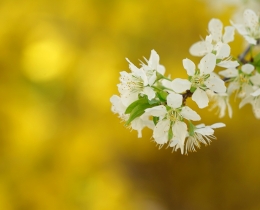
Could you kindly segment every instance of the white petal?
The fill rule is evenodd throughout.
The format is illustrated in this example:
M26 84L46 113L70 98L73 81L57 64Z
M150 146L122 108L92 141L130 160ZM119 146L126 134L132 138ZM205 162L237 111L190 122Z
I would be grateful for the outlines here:
M258 73L257 72L254 76L250 77L251 82L255 85L258 85L259 87L260 83L260 74Z
M218 41L220 41L222 36L222 30L223 26L222 22L218 19L213 19L215 18L211 19L208 25L209 31L212 34L213 40Z
M241 68L241 69L244 73L249 74L254 70L254 66L250 64L244 64Z
M162 144L167 143L168 139L168 133L170 126L170 121L168 120L163 120L158 122L154 129L153 136L153 137L158 144Z
M253 29L255 29L258 25L259 18L258 17L255 12L249 9L247 9L246 11L245 9L244 15L243 13L244 17L245 25L250 28Z
M213 135L214 134L214 130L208 126L207 126L203 128L196 129L195 132L199 133L203 135Z
M201 60L199 64L200 72L201 76L203 74L207 74L211 73L214 69L216 65L216 56L214 54L210 53L206 55L201 59Z
M167 88L170 89L172 89L172 81L167 80L165 79L160 80L162 81L162 85Z
M119 115L123 115L126 109L127 108L123 105L120 97L116 95L113 95L110 99L111 104L112 102L112 107L111 109L113 113L118 113Z
M248 33L244 25L240 24L235 24L231 21L230 21L232 25L236 28L241 35L243 35L243 36L248 34Z
M254 92L249 95L252 95L254 97L256 97L260 95L260 88L258 89Z
M238 76L238 70L235 68L230 68L219 72L219 74L227 78L230 78Z
M160 106L156 106L151 108L148 108L144 111L148 114L154 116L160 117L164 117L167 112L166 107L163 105L158 105Z
M214 129L217 128L225 127L226 125L223 123L214 123L216 124L212 124L210 127Z
M146 95L147 95L149 100L153 100L151 99L155 98L155 93L153 89L150 87L148 86L144 88L142 92Z
M216 93L221 93L226 92L226 89L225 82L219 78L217 77L211 76L205 81L205 85L210 89L213 91L218 92Z
M202 118L196 113L198 112L196 112L190 108L186 106L182 108L181 112L180 112L182 116L186 119L196 121L200 120Z
M176 121L178 122L175 122L172 128L173 133L174 137L178 139L179 140L178 145L181 150L182 155L184 151L184 142L186 137L187 131L187 127L186 123L180 121Z
M257 44L257 43L256 39L250 36L246 35L244 35L244 37L248 43L255 45Z
M125 59L128 61L129 65L129 69L134 73L140 69L138 68L127 58Z
M195 43L190 47L189 51L190 53L190 54L194 56L198 56L200 57L206 55L206 54L211 52L213 48L213 47L209 42L205 41L200 41Z
M189 90L191 86L191 82L185 79L183 79L177 78L172 81L171 90L172 88L175 92L179 93L182 93L186 91L187 90Z
M194 92L192 96L192 100L196 102L199 107L200 108L204 108L208 106L208 104L209 100L207 95L205 91L204 91L199 88L197 88L195 92Z
M158 65L157 69L157 73L158 72L163 75L164 75L165 71L166 71L164 66L162 65Z
M235 28L232 26L227 26L226 25L225 30L223 37L223 41L224 43L228 43L234 40L234 32Z
M159 56L155 50L151 50L150 59L149 57L148 65L150 68L150 70L156 70L159 63Z
M182 95L174 93L170 93L167 97L167 102L168 106L172 107L173 108L178 108L182 105L182 101L183 99Z
M230 46L227 44L219 42L219 44L218 42L215 48L217 52L216 57L219 59L223 59L229 56L230 54Z
M224 68L234 68L240 65L239 64L237 61L235 61L225 60L220 62L216 65Z
M195 73L195 65L190 59L186 58L187 59L183 59L183 65L185 69L186 70L188 75L191 76L193 76Z

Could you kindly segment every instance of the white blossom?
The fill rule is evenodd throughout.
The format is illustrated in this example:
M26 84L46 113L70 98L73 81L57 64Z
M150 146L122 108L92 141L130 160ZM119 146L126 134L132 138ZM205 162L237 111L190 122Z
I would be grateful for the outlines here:
M180 94L170 93L167 97L167 104L170 108L168 110L164 105L154 106L156 107L146 109L145 112L150 115L155 117L159 117L159 121L154 128L153 137L156 142L161 145L166 144L169 140L169 132L172 132L174 140L176 138L176 143L183 153L184 143L185 137L187 130L187 125L183 121L184 119L197 121L201 119L199 115L193 110L186 106L182 107L182 102L183 98Z
M209 33L210 33L206 38L205 40L197 42L190 47L190 53L195 56L203 56L209 53L211 53L215 52L217 60L218 59L223 59L229 57L230 53L230 47L228 43L234 40L234 27L230 26L226 26L224 30L224 34L222 34L223 29L223 25L221 21L218 19L213 19L215 18L211 19L208 25Z
M194 132L191 134L187 134L187 139L185 143L185 155L186 153L187 155L188 151L193 152L195 152L197 147L199 149L201 144L208 145L210 144L211 140L217 138L213 135L214 133L214 129L216 128L225 127L225 124L221 123L216 123L209 126L205 126L205 124L202 124L195 126Z
M255 45L257 44L257 40L260 39L260 28L259 17L253 10L247 9L244 12L243 17L244 15L244 24L235 24L231 21L232 24L237 30L246 40L249 43Z
M227 90L227 94L230 95L235 91L238 91L239 93L238 97L242 98L245 97L246 90L251 87L250 80L250 79L254 70L254 66L250 64L243 64L241 68L241 72L234 68L227 69L219 72L219 74L229 79L230 82L228 87Z
M213 53L209 53L202 58L198 66L199 71L197 70L195 65L191 60L187 59L187 58L183 60L183 65L187 73L190 77L190 79L188 80L175 79L172 83L172 88L175 92L180 93L184 92L185 90L189 90L190 88L194 88L196 89L192 96L192 100L196 102L199 107L200 108L204 108L209 105L208 104L209 100L207 95L205 91L209 89L216 92L225 92L226 88L224 82L213 73L216 63L216 57Z

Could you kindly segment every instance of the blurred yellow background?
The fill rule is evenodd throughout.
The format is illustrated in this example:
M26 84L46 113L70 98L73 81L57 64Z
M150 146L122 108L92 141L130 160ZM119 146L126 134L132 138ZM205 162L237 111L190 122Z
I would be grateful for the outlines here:
M148 59L152 48L157 51L168 74L184 78L186 73L182 66L182 59L189 58L197 62L199 58L192 58L188 52L189 46L207 35L207 23L212 17L219 18L228 26L234 8L228 8L220 12L213 10L204 2L196 0L163 0L159 1L117 0L29 0L25 1L11 0L0 0L0 187L0 210L170 210L174 209L197 210L241 209L260 210L260 146L258 129L260 125L260 121L255 119L249 105L241 110L234 108L234 117L219 120L214 111L209 113L207 109L198 111L205 123L210 124L220 121L226 123L227 127L216 131L217 139L208 147L202 147L198 152L183 156L179 152L173 153L168 149L159 149L151 140L152 132L146 129L142 139L138 139L136 131L130 132L110 110L111 106L109 99L113 94L118 94L116 85L119 81L119 71L128 70L127 57L137 66L144 55ZM238 55L243 48L242 39L236 34L237 42L231 44L233 55ZM233 102L233 107L237 107L238 103Z

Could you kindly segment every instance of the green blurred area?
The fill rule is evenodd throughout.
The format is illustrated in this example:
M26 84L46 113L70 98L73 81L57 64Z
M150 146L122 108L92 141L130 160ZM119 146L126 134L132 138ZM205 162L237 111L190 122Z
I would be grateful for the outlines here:
M161 57L161 62L172 77L185 77L186 73L182 66L182 59L189 57L198 63L199 58L192 58L188 52L189 46L207 34L207 24L212 17L219 18L227 25L232 13L232 8L217 13L212 11L200 1L190 0L183 1L175 0L148 1L126 0L39 0L35 1L1 0L0 5L0 175L0 209L7 210L132 210L162 210L183 209L187 210L230 209L260 209L260 166L259 139L258 128L260 122L253 117L251 107L247 106L241 110L235 109L233 119L226 118L219 120L214 111L198 110L205 123L209 124L219 121L226 123L227 127L216 131L217 140L209 147L202 147L198 152L183 156L179 152L171 154L171 148L158 150L151 138L152 134L151 130L145 130L143 139L138 139L136 131L130 132L110 110L111 105L108 99L114 94L118 94L116 85L119 81L119 72L128 68L125 56L137 65L142 56L148 58L152 49L156 50ZM238 42L231 44L233 56L239 54L243 47L240 37L236 35ZM237 108L238 102L232 104Z

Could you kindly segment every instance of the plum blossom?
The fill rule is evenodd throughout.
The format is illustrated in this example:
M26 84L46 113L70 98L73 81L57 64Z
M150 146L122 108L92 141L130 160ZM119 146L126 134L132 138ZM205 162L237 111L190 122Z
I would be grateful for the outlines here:
M231 20L231 23L237 30L246 40L246 41L250 44L256 45L258 40L260 39L260 26L259 17L253 10L247 9L246 9L243 14L244 20L244 24L234 24Z
M141 68L136 67L134 64L127 59L131 73L129 73L125 71L120 72L120 84L118 84L118 89L121 95L122 99L122 103L126 106L127 106L133 102L138 99L138 94L143 94L148 96L149 100L153 99L155 96L155 92L152 87L152 86L155 82L157 78L157 72L163 75L165 71L165 68L161 65L159 63L159 56L154 49L153 51L152 49L151 54L149 60L146 60L148 64L147 65L143 63Z
M230 54L230 47L228 43L234 40L234 27L230 26L226 26L224 30L224 34L222 34L223 26L222 22L218 19L211 19L208 25L209 33L210 33L206 38L205 40L197 42L190 47L190 53L195 56L203 56L209 53L211 53L215 52L217 60L218 59L222 59L228 57Z
M250 64L245 64L241 66L241 71L238 71L238 69L232 68L227 69L219 72L219 74L223 76L229 80L230 82L230 83L227 89L227 94L229 95L233 93L235 91L239 91L239 95L237 95L241 98L245 97L247 90L251 86L250 82L251 83L250 79L254 70L254 66Z
M207 94L209 97L210 101L212 101L213 102L210 108L210 111L216 108L218 109L217 112L219 114L219 118L223 118L225 115L227 109L228 115L231 119L232 115L232 108L229 102L229 98L230 96L226 93L215 93L212 91L208 90L207 93Z
M188 152L188 151L193 152L195 152L197 147L199 149L201 144L208 145L210 144L211 140L217 138L213 135L214 133L214 129L217 128L225 127L225 124L223 123L216 123L209 126L205 126L205 124L200 124L196 126L195 126L194 130L187 135L187 139L185 143L185 154L189 153Z
M224 82L218 77L213 73L216 63L216 57L213 53L209 53L202 58L199 64L197 70L195 65L191 60L187 59L187 58L183 60L183 65L188 74L190 78L189 80L183 79L176 79L172 81L172 88L175 92L180 93L187 91L185 90L190 90L191 88L195 89L195 90L192 96L192 100L196 102L199 107L200 108L204 108L209 105L208 104L209 100L207 95L205 91L208 89L218 93L221 92L225 92L226 88Z
M159 121L154 128L153 135L154 140L159 144L162 145L166 143L170 140L174 139L175 145L176 147L180 148L183 154L184 142L187 130L187 126L185 122L183 122L184 119L197 121L201 119L199 115L194 111L187 106L182 106L182 102L183 98L180 94L170 93L167 97L167 101L168 109L164 105L154 106L156 107L146 109L145 112L150 115L155 117L159 117ZM173 133L171 138L170 133Z

